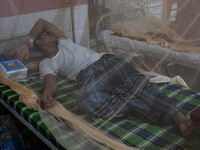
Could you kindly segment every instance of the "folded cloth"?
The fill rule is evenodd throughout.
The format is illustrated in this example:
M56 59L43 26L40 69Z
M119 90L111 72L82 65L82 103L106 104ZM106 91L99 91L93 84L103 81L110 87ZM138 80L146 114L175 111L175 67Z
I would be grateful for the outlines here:
M190 114L190 118L194 124L196 126L200 127L200 107L196 107Z

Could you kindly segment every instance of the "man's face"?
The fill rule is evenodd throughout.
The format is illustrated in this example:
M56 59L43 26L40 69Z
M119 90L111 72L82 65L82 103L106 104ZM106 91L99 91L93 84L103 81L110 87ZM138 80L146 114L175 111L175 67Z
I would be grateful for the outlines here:
M52 43L55 43L57 40L56 36L53 34L47 32L43 32L43 34L42 32L37 40L36 39L36 44L41 48L45 47Z
M47 32L43 32L40 36L40 39L44 42L49 42L57 40L56 39L55 35Z

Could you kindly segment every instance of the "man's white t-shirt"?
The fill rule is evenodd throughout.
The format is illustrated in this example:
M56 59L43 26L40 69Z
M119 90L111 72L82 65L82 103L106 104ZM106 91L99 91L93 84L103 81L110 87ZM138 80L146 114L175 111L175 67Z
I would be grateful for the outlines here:
M42 79L48 74L52 74L56 76L59 75L64 76L72 80L76 80L76 77L79 72L98 60L100 59L103 54L101 53L97 53L91 50L76 44L71 41L72 40L64 39L63 38L58 40L58 46L59 50L55 56L51 58L46 58L42 61L40 63L39 70L40 74L40 78L42 78Z

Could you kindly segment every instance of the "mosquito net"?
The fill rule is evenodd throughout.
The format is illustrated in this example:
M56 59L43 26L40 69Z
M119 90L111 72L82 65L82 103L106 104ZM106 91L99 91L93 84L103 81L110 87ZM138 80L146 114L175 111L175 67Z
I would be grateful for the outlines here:
M0 0L0 52L10 59L16 58L16 50L23 42L32 28L39 18L43 18L56 26L68 37L75 43L81 45L99 53L108 53L122 56L124 61L104 74L104 76L97 79L93 84L99 85L103 82L108 80L111 76L117 72L121 65L128 62L134 66L142 73L148 77L152 83L174 83L191 89L198 92L200 89L199 83L200 79L200 29L199 24L200 20L199 3L197 0L101 0L42 0L38 1L30 0ZM57 108L46 111L39 109L40 118L46 126L57 142L61 145L60 149L88 150L95 149L126 149L149 148L144 143L140 145L131 145L128 141L129 134L123 135L122 131L116 127L124 122L118 121L116 126L110 126L110 121L114 119L124 108L129 101L143 88L143 84L139 85L129 98L125 99L118 109L108 118L99 118L95 120L93 115L85 113L67 96L59 95L64 90L69 89L68 95L77 95L79 89L63 84L65 79L62 77L58 81L59 91L54 98L65 108L62 108L59 104ZM22 62L28 67L27 86L33 90L39 97L41 96L43 83L38 74L39 62L45 58L44 54L39 50L32 48L29 58ZM119 130L119 135L109 134L116 129ZM136 133L141 132L136 128L132 128ZM129 124L124 127L128 130L130 122L126 120ZM72 102L76 106L70 109ZM136 140L133 135L129 140ZM70 110L70 114L63 109ZM141 128L146 127L145 123ZM35 82L40 85L35 86ZM182 138L179 143L183 142ZM34 83L30 81L34 79ZM93 88L88 86L87 88ZM74 86L73 80L72 85Z

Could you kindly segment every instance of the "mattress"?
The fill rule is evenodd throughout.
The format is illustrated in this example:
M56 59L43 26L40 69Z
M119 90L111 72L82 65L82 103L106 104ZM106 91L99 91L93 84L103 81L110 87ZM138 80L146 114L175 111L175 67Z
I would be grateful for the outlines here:
M164 48L158 45L154 45L139 41L130 39L125 37L114 36L113 34L114 32L110 30L105 30L101 32L98 38L98 40L102 40L103 41L114 50L117 49L120 53L129 52L144 54L145 55L154 57L160 59L164 58L165 59L170 61L171 62L183 65L194 68L195 69L199 69L200 65L200 53L190 52L180 52L168 49L169 48Z
M158 126L143 122L139 120L117 119L113 119L105 124L106 119L97 118L81 111L76 105L76 94L78 89L75 85L73 81L67 80L59 77L58 82L58 89L56 93L54 98L60 102L69 110L75 113L81 117L85 119L90 123L97 127L98 127L104 124L100 129L102 130L107 134L113 137L127 145L133 147L138 147L142 149L152 150L161 149L170 149L183 150L183 143L187 140L183 137L178 129L171 125L163 126ZM19 101L19 95L13 91L6 85L0 84L0 102L5 106L26 125L40 138L48 145L53 149L65 149L54 136L48 128L41 119L39 113L36 111L28 109L24 104ZM190 112L198 106L200 105L200 92L195 91L177 84L166 83L156 85L169 96L176 104L178 108L182 111L184 115L189 116ZM31 87L36 93L40 93L42 87L43 81L37 76L30 76L27 82L21 82L26 86ZM81 145L77 148L78 141L71 139L71 145L75 145L77 149L83 150L88 148ZM70 142L67 136L67 135L62 138L66 138L66 142ZM90 149L99 149L95 147L90 147ZM72 130L69 126L69 131Z

